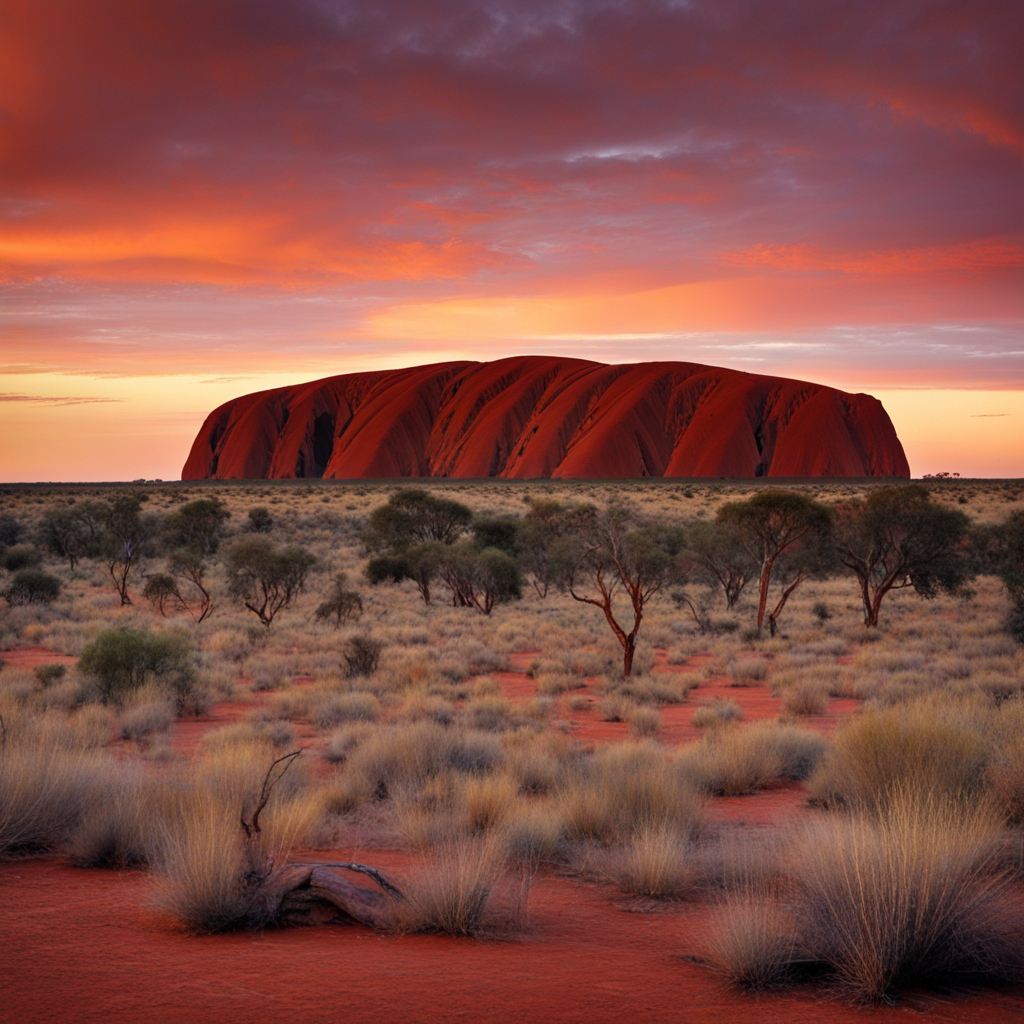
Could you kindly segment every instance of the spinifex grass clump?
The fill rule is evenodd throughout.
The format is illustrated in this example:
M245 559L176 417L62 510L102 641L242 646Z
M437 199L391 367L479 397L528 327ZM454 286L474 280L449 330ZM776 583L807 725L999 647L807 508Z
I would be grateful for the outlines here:
M739 987L760 987L803 976L829 977L860 1000L884 1001L909 988L1020 982L1024 977L1024 931L1010 901L1010 879L1003 867L1003 843L998 819L983 807L971 809L949 798L896 787L877 813L831 814L793 833L780 859L780 879L774 892L754 891L736 896L721 912L710 950L710 961Z

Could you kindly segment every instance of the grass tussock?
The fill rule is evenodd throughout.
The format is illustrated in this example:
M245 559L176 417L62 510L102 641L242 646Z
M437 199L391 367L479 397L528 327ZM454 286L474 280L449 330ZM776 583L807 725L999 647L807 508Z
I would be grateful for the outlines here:
M669 752L647 741L609 745L598 750L574 772L556 796L556 805L565 825L567 835L574 840L607 843L625 840L648 828L666 827L685 837L695 837L703 827L706 802Z
M819 734L797 726L768 723L755 723L742 727L712 730L698 743L692 744L681 753L681 761L694 785L709 793L720 796L735 796L749 794L779 781L807 779L824 754L828 744Z
M524 920L529 886L528 877L509 873L505 848L499 840L492 838L469 838L445 843L436 848L417 871L401 881L405 900L393 902L391 926L396 932L439 932L452 935L475 936L485 932L505 933L520 928Z
M805 977L829 977L852 997L869 1002L888 1001L907 988L1014 983L1024 980L1024 931L1010 901L1010 879L1003 867L1005 846L998 819L984 806L972 810L946 797L897 788L881 812L825 816L792 834L782 855L783 878L772 894L756 887L729 899L717 915L708 959L737 986L759 988Z

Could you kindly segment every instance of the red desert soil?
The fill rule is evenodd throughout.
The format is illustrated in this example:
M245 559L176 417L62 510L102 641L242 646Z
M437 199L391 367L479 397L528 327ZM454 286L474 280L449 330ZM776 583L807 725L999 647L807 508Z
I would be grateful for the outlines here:
M32 648L20 648L0 650L0 658L5 664L15 668L31 669L44 664L58 664L72 665L78 661L77 657L47 650L42 648L36 647Z
M150 902L150 881L145 873L78 870L56 859L0 863L0 1020L16 1022L174 1022L198 1018L211 1024L273 1020L305 1022L438 1022L750 1021L796 1024L860 1022L974 1021L986 1024L1023 1019L1024 998L1012 992L942 1000L921 996L894 1008L862 1010L808 991L753 998L732 993L711 971L684 958L699 954L709 911L684 904L644 914L610 890L557 877L541 877L531 892L528 930L511 941L472 941L439 936L383 937L359 926L299 929L199 938L182 935ZM712 801L712 820L725 829L774 825L805 812L803 787L788 783L754 795ZM721 694L739 702L748 720L777 715L780 707L765 686L736 688L714 679L693 692L689 703L664 709L670 743L692 738L689 717L699 703ZM176 723L173 743L180 753L190 753L204 732L244 716L253 704L220 704L209 718ZM362 858L400 876L410 860L399 852L346 850L310 853L310 859ZM535 697L535 685L524 673L533 656L526 652L513 657L514 671L498 674L506 692L517 702ZM573 735L594 742L625 737L625 725L596 722L594 711L574 718ZM833 701L834 716L819 721L826 731L857 704ZM50 651L21 651L42 663L56 660ZM300 746L312 744L313 733L299 726ZM657 666L657 671L693 671L692 667Z
M23 1022L247 1022L256 1021L355 1022L512 1021L520 1022L687 1021L831 1022L898 1022L915 1020L997 1022L1019 1020L1024 1008L1020 995L1000 994L949 1000L915 999L898 1008L861 1010L812 994L778 994L756 1000L731 993L709 970L681 958L697 951L706 913L683 908L650 914L633 913L606 890L561 879L541 879L532 892L530 930L514 941L472 941L437 936L381 937L359 926L283 930L256 936L241 935L195 938L175 933L157 911L147 906L148 886L145 874L78 870L50 860L0 865L0 933L18 940L4 942L0 995L4 1020Z
M341 375L305 384L240 396L210 413L195 440L182 472L182 480L326 477L340 479L421 477L618 479L644 477L909 477L909 465L890 419L877 399L863 394L849 394L815 384L690 363L670 362L614 365L553 357L515 357L486 363L452 362L394 370Z

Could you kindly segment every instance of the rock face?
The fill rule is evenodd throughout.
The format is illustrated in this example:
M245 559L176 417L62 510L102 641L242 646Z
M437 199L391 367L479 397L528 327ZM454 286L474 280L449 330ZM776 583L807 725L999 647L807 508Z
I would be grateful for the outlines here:
M551 357L517 357L490 362L452 362L394 370L341 375L301 385L249 394L222 405L206 418L182 472L182 479L357 478L447 477L454 478L820 477L909 477L908 462L892 424L878 399L813 384L688 363L667 362L615 365Z

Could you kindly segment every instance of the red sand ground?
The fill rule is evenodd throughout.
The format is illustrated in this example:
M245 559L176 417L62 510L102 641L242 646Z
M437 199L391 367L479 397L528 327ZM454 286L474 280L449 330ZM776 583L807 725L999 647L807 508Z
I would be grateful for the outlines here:
M35 647L0 650L0 658L5 664L15 668L31 669L44 664L58 664L74 665L78 660L75 656L58 653Z
M698 954L710 911L684 904L643 913L612 890L559 877L541 877L531 893L528 932L512 941L472 941L440 936L381 937L359 926L309 928L203 938L182 935L150 902L150 880L144 872L87 871L50 859L0 864L0 1022L178 1022L196 1019L213 1024L260 1021L450 1022L750 1021L793 1024L934 1021L1010 1022L1024 1020L1024 994L1011 992L950 999L916 996L895 1007L868 1010L849 1006L814 990L752 998L733 993L709 970L684 958ZM711 819L729 828L772 826L805 812L803 786L788 783L751 796L714 800ZM695 707L719 694L738 700L748 720L778 715L779 706L766 687L735 688L715 679L692 693L690 703L666 709L666 738L675 743L692 737L688 721ZM210 718L177 723L173 740L180 753L190 752L204 732L244 716L255 705L221 704ZM625 736L625 725L596 722L594 711L574 717L573 734L594 743ZM410 863L405 855L376 849L369 853L347 849L337 854L318 850L310 859L364 858L398 874ZM515 655L512 672L499 674L506 692L515 700L533 699L536 687L523 673L533 656ZM856 701L833 702L832 714L817 723L826 732L852 711ZM25 664L53 662L58 657L38 650L16 652ZM312 732L299 727L302 746L311 741ZM694 671L659 665L658 671Z
M734 477L909 476L909 467L894 428L880 403L871 396L846 394L824 386L690 363L670 362L614 365L553 357L514 357L487 363L458 362L346 375L242 396L211 412L197 436L182 472L182 479L329 478L541 478Z
M709 970L680 958L695 952L707 913L683 908L649 914L633 913L607 890L562 879L541 879L531 895L531 931L514 941L471 941L438 936L382 937L358 926L283 930L258 936L234 935L200 939L176 934L158 912L148 907L145 874L76 870L48 860L0 865L0 922L5 938L0 993L3 1020L14 1022L233 1022L272 1021L441 1022L750 1021L798 1024L865 1022L953 1021L1004 1022L1022 1019L1024 999L1016 993L952 1000L916 999L901 1007L862 1011L813 994L784 994L755 999L732 994Z

